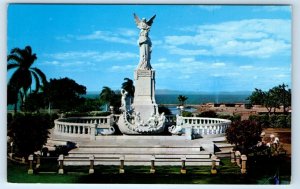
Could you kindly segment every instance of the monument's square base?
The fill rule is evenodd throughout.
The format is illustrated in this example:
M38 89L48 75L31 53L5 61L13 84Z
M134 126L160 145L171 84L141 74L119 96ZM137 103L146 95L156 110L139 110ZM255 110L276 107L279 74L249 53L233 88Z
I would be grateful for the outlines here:
M95 141L79 141L77 144L78 147L70 151L68 155L64 157L64 165L68 166L83 165L90 165L89 157L94 156L94 165L120 165L121 159L124 160L124 165L151 166L151 161L154 160L155 166L162 166L166 165L171 166L182 166L182 159L185 159L186 166L211 166L211 156L214 152L213 151L214 142L210 139L204 139L186 140L184 136L132 136L124 135L122 136L97 136ZM219 161L216 161L217 165L219 165Z

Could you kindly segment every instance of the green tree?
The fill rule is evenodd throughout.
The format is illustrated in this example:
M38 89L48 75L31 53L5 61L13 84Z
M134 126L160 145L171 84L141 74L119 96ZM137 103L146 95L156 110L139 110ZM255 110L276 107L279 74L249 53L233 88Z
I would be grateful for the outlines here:
M178 99L180 106L182 106L186 103L184 102L189 98L183 95L179 95L177 99Z
M163 113L163 111L165 115L171 115L172 114L171 110L167 107L163 106L159 106L158 109L159 114Z
M101 107L102 105L99 99L98 98L96 99L86 98L84 104L83 103L80 107L79 105L77 109L79 112L84 112L97 111L101 110Z
M246 99L250 100L251 105L252 104L258 104L262 105L267 108L270 116L271 113L273 109L274 114L276 112L276 108L278 108L283 105L283 109L284 113L287 113L288 109L287 108L291 106L291 89L287 88L289 87L283 83L282 85L279 85L272 88L267 91L263 91L260 89L255 89L255 91Z
M208 110L208 111L201 112L201 113L196 116L199 117L206 117L213 118L217 118L218 116L216 112L212 110Z
M24 110L30 112L39 112L40 109L45 108L45 101L44 94L41 92L37 93L33 93L29 94L24 104Z
M106 111L108 111L108 108L111 104L112 106L112 103L115 98L115 92L108 87L106 86L104 86L99 96L100 96L100 101L104 102L106 105Z
M9 135L12 137L14 144L16 148L16 153L24 157L28 157L28 155L38 150L41 150L43 145L47 142L48 135L49 133L48 129L50 129L53 121L49 115L39 114L16 114L13 119L8 126Z
M8 71L14 69L15 70L10 79L8 83L8 87L9 95L13 95L13 98L8 101L8 103L16 104L19 98L15 98L17 92L19 93L21 101L21 107L23 108L28 92L31 93L32 77L35 81L35 88L34 92L36 93L40 90L41 82L44 84L47 82L45 74L41 70L37 68L32 66L37 57L35 53L33 54L30 46L26 46L25 49L16 48L12 49L10 53L7 57L7 63L8 61L7 69ZM15 99L12 101L10 100ZM16 112L16 107L15 110Z
M255 88L255 92L254 90L251 95L246 99L249 100L252 105L264 105L265 96L266 96L265 92L260 89Z
M67 78L54 79L50 79L50 82L45 85L43 91L44 89L45 98L48 105L49 110L49 114L52 108L59 109L62 111L71 111L75 110L84 103L85 99L81 96L85 94L86 94L86 87L77 83L73 80L66 77Z
M126 90L127 91L129 96L134 97L135 88L133 82L134 81L128 78L124 78L125 82L122 83L122 89Z
M272 92L272 93L274 97L274 101L276 102L276 107L282 106L285 114L288 112L287 108L291 106L291 89L288 88L288 85L285 85L284 83L281 85L276 86L269 90Z
M229 143L234 144L235 144L235 148L245 154L248 154L252 146L257 144L261 139L260 135L262 131L262 129L261 125L254 121L246 120L242 120L244 121L238 121L234 122L227 128L226 133L226 138Z
M18 91L17 87L11 84L8 84L7 87L7 105L12 104L14 104L14 110L15 114L17 112L18 98Z

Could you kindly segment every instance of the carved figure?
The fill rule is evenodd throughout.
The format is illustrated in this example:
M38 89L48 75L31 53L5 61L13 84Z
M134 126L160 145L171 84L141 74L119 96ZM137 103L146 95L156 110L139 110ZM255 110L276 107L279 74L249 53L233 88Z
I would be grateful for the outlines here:
M157 16L155 15L148 20L150 21L147 21L144 17L141 21L138 16L134 13L134 16L135 22L137 26L140 30L140 33L138 42L140 49L140 61L138 67L138 69L149 70L152 68L150 63L151 55L151 50L152 44L150 39L148 35L149 32L154 19Z

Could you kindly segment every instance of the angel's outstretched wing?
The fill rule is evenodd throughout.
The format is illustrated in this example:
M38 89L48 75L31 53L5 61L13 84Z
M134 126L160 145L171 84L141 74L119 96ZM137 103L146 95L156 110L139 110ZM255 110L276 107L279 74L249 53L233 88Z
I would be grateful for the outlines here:
M138 16L134 13L134 15L133 13L136 25L139 25L140 21L141 22Z
M148 22L147 20L147 25L150 26L152 25L153 21L156 16L155 14Z

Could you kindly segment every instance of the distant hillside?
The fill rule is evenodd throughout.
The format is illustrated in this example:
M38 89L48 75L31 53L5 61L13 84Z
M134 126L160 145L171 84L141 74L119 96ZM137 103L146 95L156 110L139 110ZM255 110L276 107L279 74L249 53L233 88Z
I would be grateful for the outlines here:
M204 95L212 94L214 95L218 94L229 95L251 95L252 92L250 91L220 91L216 92L198 91L182 91L166 89L156 89L156 94L159 95L181 95L199 95L197 94ZM87 95L99 95L100 93L100 91L87 91Z

